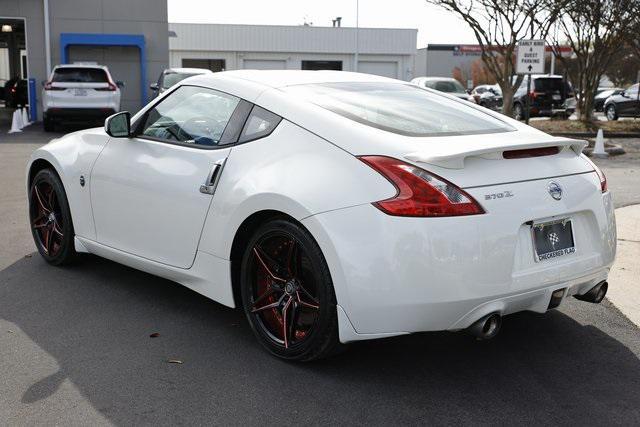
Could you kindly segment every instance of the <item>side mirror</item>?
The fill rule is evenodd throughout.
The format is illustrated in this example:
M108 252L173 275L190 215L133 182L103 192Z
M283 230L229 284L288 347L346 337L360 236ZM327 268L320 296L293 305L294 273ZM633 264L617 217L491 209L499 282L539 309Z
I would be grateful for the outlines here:
M131 114L127 111L123 111L110 116L105 120L104 128L106 133L110 136L116 138L127 138L131 136L130 126Z
M150 84L149 88L153 91L157 91L159 90L159 86L158 83L154 83Z
M120 88L124 88L125 87L125 83L122 81L116 81L116 86Z

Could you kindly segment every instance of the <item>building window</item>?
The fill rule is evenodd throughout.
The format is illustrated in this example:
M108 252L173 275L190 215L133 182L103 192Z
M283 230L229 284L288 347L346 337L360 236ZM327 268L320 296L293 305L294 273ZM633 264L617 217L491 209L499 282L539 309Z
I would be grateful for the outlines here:
M342 71L342 61L308 61L302 60L302 70L329 70Z
M199 68L208 69L214 72L224 71L226 67L224 59L182 59L182 67L187 68Z

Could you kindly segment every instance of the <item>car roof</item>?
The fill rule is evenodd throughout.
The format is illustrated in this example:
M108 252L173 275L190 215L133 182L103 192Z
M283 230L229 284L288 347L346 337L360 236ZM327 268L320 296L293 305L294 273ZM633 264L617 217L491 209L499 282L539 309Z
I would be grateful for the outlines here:
M271 88L280 88L288 86L307 84L336 83L343 82L383 82L407 84L407 82L397 80L368 74L339 71L330 71L326 70L320 71L294 70L234 70L203 75L189 78L205 83L209 81L213 84L220 80L239 80L246 81Z
M424 80L427 81L458 81L454 78L448 77L424 77Z
M361 73L334 71L281 70L234 70L228 71L202 74L189 77L183 80L179 85L193 85L207 87L237 96L251 102L256 102L257 98L268 92L291 86L308 84L374 82L386 82L392 84L400 84L409 85L409 82Z
M213 73L211 70L203 68L193 68L178 67L174 68L169 68L164 70L163 72L164 74L173 73L196 74L206 74Z

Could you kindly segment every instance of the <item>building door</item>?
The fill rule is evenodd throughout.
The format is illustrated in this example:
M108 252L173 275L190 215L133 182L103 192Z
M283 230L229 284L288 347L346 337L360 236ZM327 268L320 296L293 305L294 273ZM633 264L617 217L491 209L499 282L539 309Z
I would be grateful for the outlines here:
M286 60L252 60L248 59L243 61L243 69L266 70L275 70L286 69Z
M327 70L342 71L342 61L325 61L307 60L303 60L301 70Z
M225 59L190 59L186 58L182 60L182 67L187 68L197 68L208 69L215 72L225 71Z
M79 62L89 62L107 66L114 81L122 81L125 85L121 90L121 102L120 106L121 110L134 112L138 110L142 103L141 97L140 65L140 54L137 47L129 46L103 46L73 45L68 48L68 63Z

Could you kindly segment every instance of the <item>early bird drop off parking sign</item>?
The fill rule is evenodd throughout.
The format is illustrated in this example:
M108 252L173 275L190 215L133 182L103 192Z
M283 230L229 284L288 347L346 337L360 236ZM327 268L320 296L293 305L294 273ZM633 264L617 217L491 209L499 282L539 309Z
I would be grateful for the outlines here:
M545 40L521 40L518 45L516 67L516 74L543 74L545 64L544 60L545 48Z

